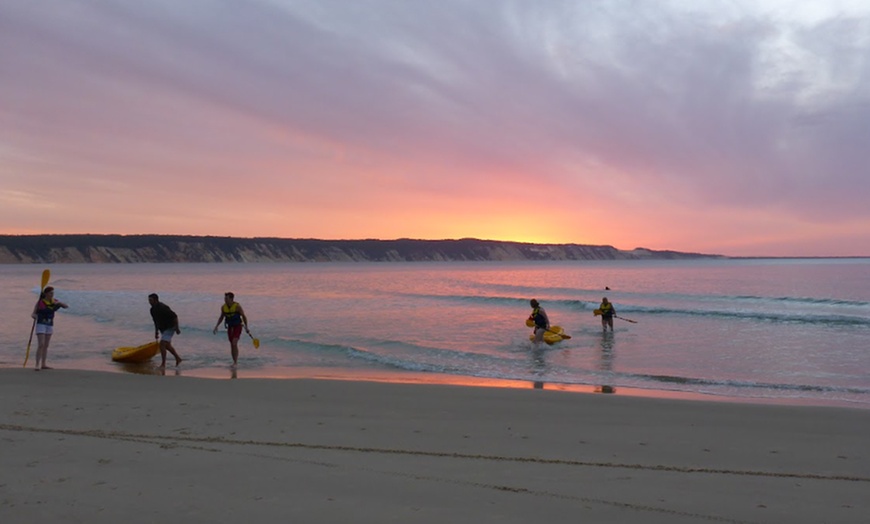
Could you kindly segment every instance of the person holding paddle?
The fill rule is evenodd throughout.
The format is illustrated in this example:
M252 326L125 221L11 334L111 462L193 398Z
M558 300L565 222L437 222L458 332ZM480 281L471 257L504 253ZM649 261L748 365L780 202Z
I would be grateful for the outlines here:
M53 332L53 321L55 312L61 308L68 308L68 305L54 299L54 287L48 286L43 289L31 315L36 322L35 332L38 340L38 346L36 356L36 371L50 369L46 364L48 348Z
M532 312L529 318L534 324L534 338L533 342L536 346L543 342L545 333L550 329L550 322L545 310L540 305L536 299L530 299L530 305L532 308Z
M180 334L180 329L178 325L178 316L169 306L159 301L159 297L156 293L152 293L147 297L151 306L150 313L154 322L155 330L155 339L160 339L160 349L162 360L160 367L161 369L165 368L166 362L166 354L168 350L175 358L177 367L183 360L177 353L171 342L173 334Z
M599 309L601 316L601 322L603 330L607 331L608 325L613 333L613 319L616 313L616 311L612 303L610 303L607 297L603 297Z
M234 293L228 291L224 296L224 303L221 308L221 313L213 331L216 335L219 325L223 322L227 329L227 334L231 347L231 354L234 368L236 366L239 352L238 343L241 336L242 328L250 335L247 318L241 305L234 301Z

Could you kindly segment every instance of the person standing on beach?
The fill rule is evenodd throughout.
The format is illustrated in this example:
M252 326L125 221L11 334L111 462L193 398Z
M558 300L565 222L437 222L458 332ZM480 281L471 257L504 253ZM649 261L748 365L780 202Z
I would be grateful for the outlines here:
M243 326L246 333L250 334L247 317L241 305L234 301L234 293L228 291L224 296L224 303L221 307L221 313L213 331L216 335L219 325L223 322L227 329L227 335L230 343L233 366L236 366L239 352L238 345Z
M48 286L42 291L31 316L36 320L35 332L38 340L38 346L36 356L36 371L50 369L46 364L47 354L49 345L53 332L53 320L56 311L61 308L68 308L68 305L54 299L54 287Z
M171 342L173 334L180 334L180 329L178 325L178 316L170 307L159 301L159 297L156 293L152 293L147 297L151 306L150 313L154 322L155 330L155 339L160 339L160 349L162 361L160 368L165 368L166 362L166 354L168 350L175 358L177 367L183 360L177 353Z
M533 341L536 346L543 342L545 333L550 327L550 323L546 312L536 299L530 299L530 305L532 308L532 312L529 318L534 324L534 339Z
M610 331L613 332L613 319L616 311L612 304L607 297L603 297L599 308L601 316L601 321L603 330L606 331L608 326L610 327Z

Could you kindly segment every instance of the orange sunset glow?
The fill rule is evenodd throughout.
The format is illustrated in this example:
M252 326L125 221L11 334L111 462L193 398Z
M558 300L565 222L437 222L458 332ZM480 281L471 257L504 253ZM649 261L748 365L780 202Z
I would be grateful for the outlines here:
M105 234L167 234L334 239L473 238L543 243L595 244L751 256L861 256L870 254L870 229L868 161L870 6L860 2L809 3L781 1L756 5L713 1L690 7L677 2L587 4L490 2L323 4L274 0L192 7L107 2L51 11L31 2L13 0L0 9L0 234L84 233Z

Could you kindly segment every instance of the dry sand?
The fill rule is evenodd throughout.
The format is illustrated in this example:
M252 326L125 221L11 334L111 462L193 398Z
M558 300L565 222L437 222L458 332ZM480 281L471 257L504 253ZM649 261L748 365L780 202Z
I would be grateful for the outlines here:
M735 404L514 389L311 380L220 380L62 370L0 369L0 523L71 522L151 523L280 522L429 523L632 522L655 523L726 522L811 523L867 523L870 519L870 410Z

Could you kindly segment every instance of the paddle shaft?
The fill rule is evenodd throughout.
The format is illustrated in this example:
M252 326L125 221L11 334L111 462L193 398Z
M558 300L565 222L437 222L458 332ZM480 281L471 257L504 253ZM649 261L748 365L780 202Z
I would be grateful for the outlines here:
M629 319L614 315L614 317L631 323L637 323L637 321Z
M29 357L29 353L32 342L33 336L35 331L36 319L33 319L30 335L26 349L26 353L25 360L22 367L26 367Z
M571 336L564 333L560 333L548 328L547 327L546 331L556 334L560 336L564 339L571 339Z
M33 335L35 330L36 320L37 319L33 319L31 331L26 350L26 354L24 363L22 367L26 367L27 362L29 358L29 353L32 342ZM50 270L45 269L42 274L41 280L40 295L41 296L50 278Z

